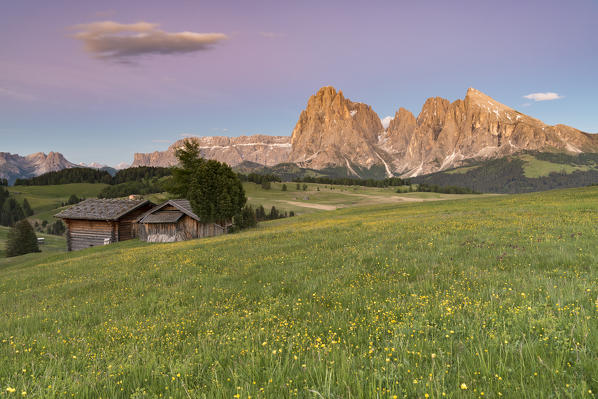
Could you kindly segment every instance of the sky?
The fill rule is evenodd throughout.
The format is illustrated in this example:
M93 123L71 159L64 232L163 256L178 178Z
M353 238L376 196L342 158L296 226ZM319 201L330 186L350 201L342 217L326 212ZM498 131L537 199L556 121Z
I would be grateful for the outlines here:
M598 132L598 32L598 0L463 1L259 1L131 1L31 0L4 2L0 16L0 151L22 154L59 151L71 162L131 163L135 152L163 150L182 136L232 136L262 134L289 136L309 97L322 86L333 85L350 99L371 105L381 118L394 115L400 106L418 114L427 97L462 98L471 86L503 103L550 124L563 123L590 133Z

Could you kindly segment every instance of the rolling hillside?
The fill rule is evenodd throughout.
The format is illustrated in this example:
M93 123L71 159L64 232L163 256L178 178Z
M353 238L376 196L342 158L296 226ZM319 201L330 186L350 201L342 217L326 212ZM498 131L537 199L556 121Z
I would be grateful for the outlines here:
M0 226L0 269L7 266L19 264L34 259L37 261L41 261L46 258L49 254L64 252L66 251L66 240L64 237L60 236L36 233L37 237L42 237L45 239L45 243L39 246L41 253L35 253L17 257L5 258L5 251L7 238L10 228L2 226Z
M44 220L50 222L54 221L53 215L58 213L58 209L62 207L62 202L66 202L73 193L80 198L89 198L96 197L101 190L109 185L105 184L74 183L72 184L37 186L11 186L7 188L15 197L20 203L26 197L34 211L33 219Z
M274 397L336 398L381 397L592 397L598 390L598 366L594 351L598 345L598 253L596 249L598 213L598 187L544 193L419 203L389 204L322 212L265 223L256 229L237 234L173 244L148 244L134 241L53 256L42 261L33 259L0 270L0 387L35 397L173 397L177 398Z
M482 162L471 162L462 167L418 177L412 179L412 183L422 183L449 186L467 187L478 192L489 193L518 193L542 191L555 189L580 187L598 184L598 154L590 154L570 155L558 153L548 153L529 152Z

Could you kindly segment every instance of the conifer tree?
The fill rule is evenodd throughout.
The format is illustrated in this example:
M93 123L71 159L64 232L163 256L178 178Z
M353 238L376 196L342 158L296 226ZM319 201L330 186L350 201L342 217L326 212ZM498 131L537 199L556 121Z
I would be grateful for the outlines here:
M40 252L37 241L37 238L33 229L29 222L26 220L21 220L15 224L15 225L9 232L6 247L6 256L11 257L25 254L33 252Z
M28 217L33 215L34 213L27 199L26 198L23 200L23 204L22 208L25 216Z

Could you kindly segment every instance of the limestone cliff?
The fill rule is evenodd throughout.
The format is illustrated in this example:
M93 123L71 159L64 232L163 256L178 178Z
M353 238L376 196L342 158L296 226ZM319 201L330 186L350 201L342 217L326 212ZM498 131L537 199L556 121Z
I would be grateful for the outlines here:
M333 166L341 166L356 174L352 169L352 165L358 165L368 168L375 164L383 162L376 145L379 136L384 131L380 119L370 106L362 103L355 103L345 98L342 91L337 92L333 87L324 87L309 99L306 109L301 113L298 121L292 133L291 140L292 149L289 160L302 166L317 169Z
M308 100L306 108L302 111L290 137L258 135L233 138L225 137L196 137L203 157L226 162L233 166L248 161L268 166L289 162L315 169L334 167L346 168L348 175L359 176L358 168L382 167L386 175L416 176L458 166L465 160L495 158L526 150L543 151L559 151L571 153L598 152L598 135L588 134L564 125L551 126L517 111L474 89L469 89L464 100L449 101L440 97L428 98L417 117L401 107L385 131L379 117L369 105L351 101L333 87L323 87ZM176 164L175 149L183 145L181 140L172 145L167 151L148 154L135 154L134 166L170 166Z
M254 136L226 137L217 136L203 137L193 137L188 139L198 142L201 156L208 159L214 159L234 166L246 161L254 162L262 165L271 166L287 161L291 149L290 138L286 136L252 135ZM175 156L176 149L182 146L185 139L181 139L170 146L167 151L158 151L151 153L135 153L132 166L159 166L166 167L176 165L178 161Z

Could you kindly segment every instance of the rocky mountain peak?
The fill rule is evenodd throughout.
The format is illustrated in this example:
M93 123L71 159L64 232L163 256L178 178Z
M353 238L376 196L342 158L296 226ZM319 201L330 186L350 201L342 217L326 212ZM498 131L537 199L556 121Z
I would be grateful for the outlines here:
M488 111L515 111L511 108L495 100L489 96L473 88L468 88L465 98L465 103L466 107L471 107L476 106L484 108Z
M314 168L342 165L350 169L352 164L369 166L380 161L373 146L377 143L378 137L384 130L379 117L370 106L362 103L353 102L345 97L342 92L328 86L320 89L309 99L306 108L302 112L291 136L292 150L290 156L291 161Z
M350 175L358 176L361 170L376 166L387 175L394 173L404 176L414 176L460 166L464 160L495 158L526 150L539 151L555 150L572 153L598 152L598 135L591 135L563 125L549 126L536 119L525 115L495 100L478 90L469 88L464 98L452 102L440 97L433 97L426 100L417 116L400 107L385 131L378 116L369 105L351 101L342 92L329 85L319 89L310 97L295 126L291 137L256 136L233 138L222 137L198 138L203 157L220 160L234 165L247 161L269 166L284 162L292 162L300 166L321 169L330 167L345 168ZM173 147L181 144L176 142L168 151L149 154L136 154L134 165L168 166L176 163Z
M426 124L430 126L440 126L444 121L447 112L451 104L448 100L440 97L434 97L432 98L428 98L424 104L420 113L417 118L417 124L420 125Z

